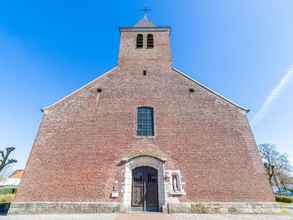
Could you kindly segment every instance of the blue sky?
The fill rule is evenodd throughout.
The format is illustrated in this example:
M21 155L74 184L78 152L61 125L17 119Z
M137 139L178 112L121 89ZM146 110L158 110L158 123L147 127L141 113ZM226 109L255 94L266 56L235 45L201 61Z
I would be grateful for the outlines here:
M156 25L172 25L172 46L175 66L183 70L192 77L228 98L250 109L249 118L252 122L254 134L258 143L277 143L279 151L289 153L293 162L293 77L289 67L293 65L293 0L224 0L220 1L210 0L149 0L97 1L93 0L73 1L50 0L52 1L15 1L0 1L0 80L1 84L0 147L16 146L15 156L20 162L13 168L24 168L42 116L40 109L54 102L90 81L117 64L119 37L118 27L134 25L142 16L141 8L146 4L153 9L149 17Z

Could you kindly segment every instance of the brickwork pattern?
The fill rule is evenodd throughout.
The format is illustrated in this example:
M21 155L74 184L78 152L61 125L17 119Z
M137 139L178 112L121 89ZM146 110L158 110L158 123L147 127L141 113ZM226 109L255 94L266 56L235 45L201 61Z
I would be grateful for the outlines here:
M111 72L95 80L84 88L65 98L51 107L45 109L43 118L27 164L21 186L16 197L16 202L98 202L123 202L123 197L111 198L113 184L117 181L120 191L124 180L122 158L137 154L155 154L166 158L165 169L171 169L180 170L185 183L184 190L187 194L179 198L180 202L199 201L218 201L222 202L253 201L273 201L273 196L265 176L264 171L246 115L245 111L235 106L178 73L172 67L171 51L169 41L169 32L163 31L154 32L155 49L135 49L136 32L122 31L118 67ZM150 138L136 137L136 111L138 106L150 106L154 108L155 126L155 136ZM146 75L142 75L144 70L148 71ZM190 92L191 87L195 92ZM96 89L101 89L99 94Z

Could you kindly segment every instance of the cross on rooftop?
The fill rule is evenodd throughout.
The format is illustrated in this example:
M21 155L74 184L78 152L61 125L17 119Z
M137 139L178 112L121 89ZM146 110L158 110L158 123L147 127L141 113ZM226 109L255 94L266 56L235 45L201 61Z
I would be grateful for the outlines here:
M151 9L146 6L144 6L144 7L141 11L145 12L144 13L144 17L147 17L148 13L151 12Z

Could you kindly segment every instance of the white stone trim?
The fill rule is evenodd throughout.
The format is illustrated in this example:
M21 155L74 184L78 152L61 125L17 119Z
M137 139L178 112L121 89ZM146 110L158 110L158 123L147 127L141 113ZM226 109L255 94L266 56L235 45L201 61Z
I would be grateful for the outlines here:
M183 185L185 185L185 184L182 179L182 176L180 170L176 170L172 172L171 175L171 179L173 175L176 175L178 177L179 183L179 190L174 192L174 189L171 194L174 195L185 195L185 191L184 190ZM175 187L173 186L172 186L173 188ZM173 185L173 182L172 183Z
M132 184L132 170L138 167L144 166L148 166L154 168L158 171L158 191L159 209L162 209L163 207L166 203L166 195L164 179L164 162L153 157L145 155L142 155L144 156L133 158L135 159L130 160L125 164L124 177L124 181L122 189L123 195L123 208L127 210L131 210L131 206Z
M169 197L179 196L186 195L186 192L184 190L183 185L185 185L185 181L184 183L183 180L180 170L165 170L166 186L166 191ZM179 189L178 191L174 191L173 188L173 183L172 176L175 175L178 177L179 183ZM169 200L175 200L170 198Z

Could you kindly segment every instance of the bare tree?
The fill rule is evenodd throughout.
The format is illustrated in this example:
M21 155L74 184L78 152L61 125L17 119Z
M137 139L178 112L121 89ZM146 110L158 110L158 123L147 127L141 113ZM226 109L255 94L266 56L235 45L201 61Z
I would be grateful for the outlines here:
M13 147L9 147L5 149L5 151L0 150L0 172L2 172L4 168L11 164L16 163L17 161L17 160L9 158L11 153L16 149Z
M278 175L278 178L280 182L280 183L282 186L286 191L289 190L288 188L288 184L289 185L293 183L292 180L292 176L289 174L291 173L285 172L286 173L282 172Z
M260 153L267 173L270 184L273 185L274 182L279 189L280 189L280 184L285 185L283 179L284 181L284 175L288 175L289 172L292 171L292 167L288 159L288 155L286 154L282 154L278 152L275 145L269 144L259 144L258 147Z

